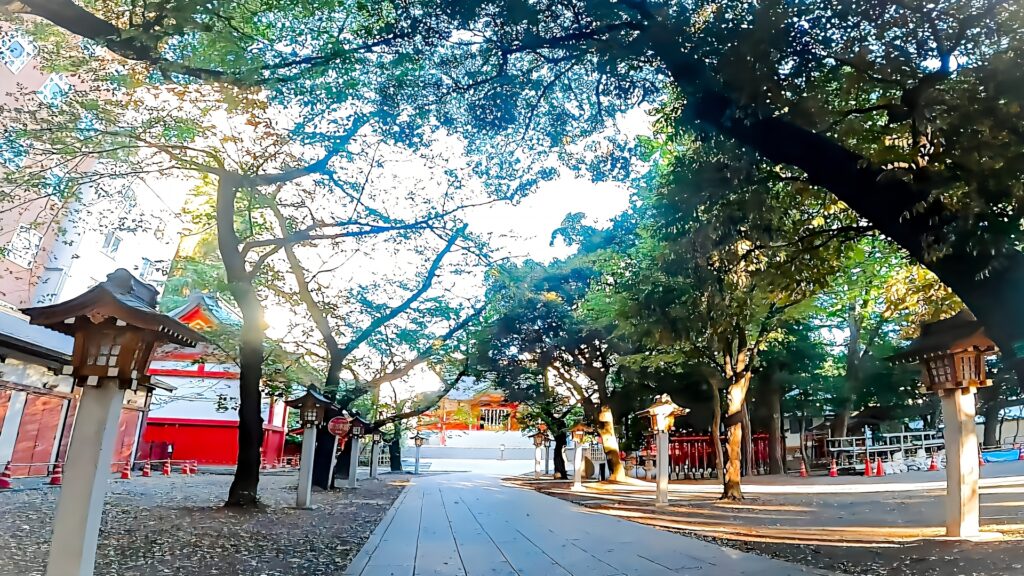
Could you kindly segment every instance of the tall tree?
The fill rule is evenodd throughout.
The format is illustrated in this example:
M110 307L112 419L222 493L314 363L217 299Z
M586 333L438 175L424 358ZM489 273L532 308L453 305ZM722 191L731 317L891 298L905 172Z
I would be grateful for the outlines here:
M877 359L872 357L877 347L889 345L902 336L912 334L922 322L935 320L953 314L963 306L958 299L928 271L909 261L889 243L878 237L867 237L858 241L829 285L816 299L816 310L812 314L820 328L842 334L843 344L844 384L839 391L832 431L833 437L846 436L849 417L863 389L867 373L877 366Z
M590 288L601 276L593 261L594 254L583 252L573 257L544 265L530 260L518 266L506 266L500 278L492 285L486 330L479 335L479 369L497 374L500 381L512 388L525 386L540 405L551 404L550 421L557 441L573 405L579 405L586 420L598 430L609 467L610 480L620 481L625 478L616 431L612 400L621 391L622 381L614 373L616 358L621 352L620 343L612 339L613 319L590 313L584 301ZM571 398L569 402L559 401L558 394Z
M1024 255L1020 250L1024 201L1018 182L1024 170L1019 126L1024 109L1024 72L1017 63L1024 36L1020 32L1024 6L1003 0L758 2L618 0L432 2L434 18L419 27L418 42L436 51L444 80L423 94L445 93L450 124L548 155L551 148L606 129L613 116L641 102L658 103L677 97L679 105L663 109L666 122L681 129L721 135L751 150L787 177L828 191L950 287L983 323L1015 371L1024 373L1024 304L1016 295L1024 290ZM628 166L630 153L610 136L591 155L610 175ZM471 40L449 43L454 28Z
M837 267L843 248L836 239L861 232L860 226L838 225L830 214L843 212L832 200L810 189L793 189L776 174L760 168L759 162L725 142L688 143L687 147L666 145L662 181L645 197L643 223L631 279L622 286L620 310L621 326L650 349L686 354L716 371L726 395L725 425L729 434L723 484L723 499L742 499L740 486L747 394L760 352L778 335L783 321L797 311L797 307L824 285Z

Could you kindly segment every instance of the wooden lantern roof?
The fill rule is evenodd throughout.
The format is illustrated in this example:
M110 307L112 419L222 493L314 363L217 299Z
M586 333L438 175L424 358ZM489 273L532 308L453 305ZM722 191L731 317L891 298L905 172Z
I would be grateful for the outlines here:
M51 305L27 308L21 311L30 318L31 324L40 325L71 336L82 330L82 326L78 324L80 318L88 318L92 324L99 324L112 317L117 323L160 334L159 338L182 346L193 347L206 340L199 333L175 319L156 310L157 292L156 288L136 278L125 269L119 268L108 275L106 280L71 300Z
M952 317L922 325L919 336L912 341L904 350L888 357L891 362L898 364L920 362L932 357L948 354L965 350L976 350L985 354L995 353L997 349L994 342L986 336L982 325L969 310L963 309Z
M315 404L321 406L331 406L332 402L320 393L320 391L315 387L309 385L303 395L286 401L285 404L292 408L301 408L306 402L311 400Z

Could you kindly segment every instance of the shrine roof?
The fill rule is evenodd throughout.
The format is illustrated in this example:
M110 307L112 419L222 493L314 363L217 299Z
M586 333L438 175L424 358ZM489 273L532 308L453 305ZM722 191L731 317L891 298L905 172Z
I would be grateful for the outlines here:
M75 298L51 305L26 308L21 311L29 317L31 324L44 326L61 333L72 336L76 333L76 323L72 319L83 316L98 314L102 317L112 317L140 328L162 333L166 340L184 346L193 346L205 340L203 336L174 318L159 312L155 309L157 294L156 288L136 278L125 269L119 268L108 275L106 279Z
M211 319L219 323L236 327L241 325L241 314L215 295L207 293L195 293L190 295L185 304L169 312L168 315L177 319L181 319L195 310L200 310Z
M70 361L73 345L73 338L65 334L40 326L30 324L28 317L12 311L0 310L0 349L5 349L39 359L53 366L61 365Z

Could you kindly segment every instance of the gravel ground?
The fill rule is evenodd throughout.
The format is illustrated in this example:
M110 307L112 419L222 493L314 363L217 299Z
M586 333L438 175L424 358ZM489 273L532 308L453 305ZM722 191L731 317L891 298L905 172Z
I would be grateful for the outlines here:
M296 473L267 475L261 479L260 492L266 507L260 510L238 510L221 507L232 477L216 475L158 477L110 482L99 540L96 575L101 576L231 575L274 576L315 576L341 574L407 483L407 475L384 474L379 481L362 481L357 491L313 492L313 510L294 509ZM4 526L4 534L0 541L0 576L31 576L44 574L57 490L48 488L0 493L0 525Z
M848 493L756 494L738 503L719 502L713 494L673 494L670 507L654 508L649 491L646 495L608 485L591 485L585 493L569 491L569 483L549 482L536 483L519 476L508 481L604 513L661 528L731 548L849 575L894 576L928 575L933 576L1019 576L1024 574L1024 559L1020 554L1024 531L1024 482L981 490L983 530L1000 532L1002 536L997 542L972 542L941 539L944 490L927 490L852 494ZM810 484L825 484L829 479L810 479ZM774 484L788 482L782 477L769 481ZM806 479L788 479L793 485ZM1016 468L1008 466L1007 472L1017 472ZM887 477L886 483L898 481Z

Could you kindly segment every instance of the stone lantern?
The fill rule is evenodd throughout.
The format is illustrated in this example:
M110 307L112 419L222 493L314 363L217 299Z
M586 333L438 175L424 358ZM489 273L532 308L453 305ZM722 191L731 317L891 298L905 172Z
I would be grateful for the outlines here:
M370 471L370 479L378 479L380 453L383 446L383 439L382 434L378 431L374 431L371 435L371 448Z
M64 470L64 482L56 508L53 533L46 574L50 576L92 576L94 569L96 544L121 410L127 391L151 393L152 386L146 373L154 346L166 342L192 348L205 339L192 329L155 309L158 292L153 286L142 282L123 269L117 269L104 281L75 298L61 303L21 310L31 322L71 336L74 340L71 364L63 369L82 390L76 421Z
M413 438L414 444L416 449L415 453L414 474L418 475L420 468L420 454L421 448L424 444L427 439L418 432Z
M534 468L534 478L537 479L540 477L540 473L541 451L547 436L543 431L539 431L531 436L535 449Z
M307 387L306 392L300 397L287 401L286 405L299 411L300 419L303 428L302 453L300 463L299 479L296 503L297 508L309 508L310 504L312 483L312 475L314 460L317 429L323 422L327 408L332 406L332 402L325 397L314 387Z
M589 430L584 424L578 423L570 430L570 434L574 442L573 465L574 482L571 489L575 491L583 490L582 482L584 473L583 444L585 438Z
M349 427L349 441L351 445L349 468L349 472L347 480L347 488L357 488L357 476L360 444L361 438L371 429L371 424L355 413L350 416Z
M668 504L669 449L669 432L672 428L676 416L685 415L689 410L676 405L668 394L658 395L648 409L640 412L639 414L650 418L652 427L656 435L656 461L657 465L655 506L663 506Z
M978 483L980 472L980 456L975 423L976 408L975 399L977 388L991 385L985 374L985 357L996 352L995 344L985 335L983 327L970 312L965 309L952 317L935 322L922 325L920 335L904 350L888 358L895 363L920 363L922 370L922 379L925 389L940 395L943 417L947 467L946 536L969 538L977 537L980 533Z
M546 434L545 435L543 440L544 456L544 471L545 475L550 474L550 450L552 442L552 438Z

